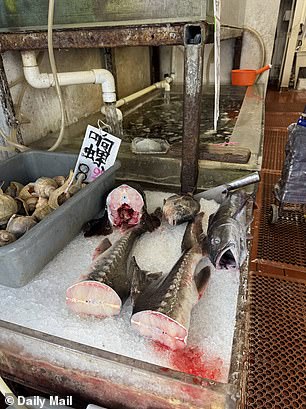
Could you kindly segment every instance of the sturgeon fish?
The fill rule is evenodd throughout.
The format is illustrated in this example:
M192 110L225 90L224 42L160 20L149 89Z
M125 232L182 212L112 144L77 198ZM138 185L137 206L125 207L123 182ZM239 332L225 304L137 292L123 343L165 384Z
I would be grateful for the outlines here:
M193 220L198 212L200 211L200 204L194 199L192 195L185 194L187 195L180 195L182 196L176 195L171 196L166 200L164 201L163 212L164 217L170 225L177 225Z
M121 185L114 189L107 195L104 212L100 218L91 220L83 225L84 235L86 238L95 235L107 235L112 233L114 227L124 231L143 222L147 223L148 230L152 231L160 225L161 218L159 214L159 207L153 214L148 214L146 206L146 197L141 187L133 183L134 187L125 184Z
M106 206L108 213L108 217L112 226L119 227L124 230L132 226L134 226L140 223L145 207L145 195L141 190L141 192L130 186L125 184L123 184L118 187L112 190L107 197L106 202Z
M207 253L203 255L200 243L200 237L199 233L203 214L199 214L193 224L188 225L183 241L182 247L183 253L168 275L160 278L160 274L153 274L140 270L138 266L134 270L134 278L132 286L132 298L134 306L131 321L132 327L142 335L162 343L172 349L177 349L182 348L186 345L192 308L194 307L203 293L208 281L210 274L210 261Z
M248 194L243 189L229 194L227 198L222 202L217 212L210 217L207 234L208 248L210 258L214 266L218 269L236 269L240 267L246 259L247 253L247 230L251 222L251 215L252 209L248 205L253 203L253 196Z
M79 282L68 288L66 294L66 303L71 310L80 315L90 315L98 317L104 317L117 315L121 312L122 303L129 297L132 278L130 268L130 254L133 246L140 235L147 231L147 227L143 225L139 225L128 229L112 246L108 238L104 238L95 250L93 257L93 261L90 267L90 273Z

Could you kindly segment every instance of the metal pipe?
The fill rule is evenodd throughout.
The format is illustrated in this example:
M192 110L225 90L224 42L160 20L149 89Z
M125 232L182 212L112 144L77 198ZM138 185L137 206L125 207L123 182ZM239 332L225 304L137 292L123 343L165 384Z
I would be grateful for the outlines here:
M197 200L203 199L210 200L214 200L221 203L228 193L230 191L250 185L256 183L260 182L260 176L259 172L255 172L251 174L235 180L226 184L223 184L218 186L196 194L194 197Z
M181 192L184 194L189 193L193 193L196 188L198 175L199 140L200 136L201 95L202 90L203 70L204 38L205 40L204 25L185 25L184 38L185 53L184 64L184 76L183 125L182 154L181 175Z
M174 45L183 44L183 29L184 23L168 23L148 24L127 26L97 27L86 27L69 29L67 28L53 31L53 44L55 49L88 48L96 48L111 47L109 48L128 46L149 46ZM32 30L28 32L23 32L1 33L0 52L2 53L9 50L39 50L47 49L47 31L42 31Z

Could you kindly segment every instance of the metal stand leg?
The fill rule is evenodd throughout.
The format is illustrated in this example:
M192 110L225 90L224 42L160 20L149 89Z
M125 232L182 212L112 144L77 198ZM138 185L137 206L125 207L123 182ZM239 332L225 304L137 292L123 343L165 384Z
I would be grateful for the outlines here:
M183 194L188 193L193 193L196 188L198 175L199 139L200 133L201 98L203 74L203 62L205 31L204 25L186 25L184 36L185 55L184 64L184 97L183 110L184 108L183 127L182 154L181 177L181 191Z
M235 40L234 52L233 65L233 69L240 69L241 56L242 48L242 37L237 37Z
M2 57L0 53L0 128L6 135L10 134L12 128L17 128L18 124L16 119L15 114L13 103L8 84L6 75L4 70ZM4 150L0 150L0 160L7 159L10 154ZM21 134L19 129L17 129L17 142L22 144L22 139ZM7 145L4 139L0 134L0 146L5 146Z

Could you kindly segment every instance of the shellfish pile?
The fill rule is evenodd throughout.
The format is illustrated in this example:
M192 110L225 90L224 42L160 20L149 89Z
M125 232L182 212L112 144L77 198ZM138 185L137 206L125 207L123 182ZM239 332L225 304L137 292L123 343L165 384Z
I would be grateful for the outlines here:
M25 186L18 182L12 181L4 192L0 187L0 247L4 246L13 242L19 238L67 200L85 186L80 179L71 183L73 178L73 171L70 171L69 177L57 176L52 178L46 177L41 177L34 182L29 183Z

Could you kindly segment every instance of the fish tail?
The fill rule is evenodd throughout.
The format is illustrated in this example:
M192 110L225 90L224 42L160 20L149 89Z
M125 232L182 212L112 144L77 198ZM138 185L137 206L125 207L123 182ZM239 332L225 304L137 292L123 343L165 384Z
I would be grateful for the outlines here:
M203 257L209 256L209 245L207 237L206 237L202 240L201 245L202 253Z
M206 236L205 239L201 241L202 256L203 256L200 262L200 270L196 273L194 278L195 282L199 295L199 299L200 299L206 288L211 274L212 264L209 255L209 251L208 240Z
M84 236L85 237L90 237L96 235L104 235L104 236L108 235L112 233L112 226L109 220L107 211L106 209L102 217L98 219L94 219L89 221L83 226Z
M144 209L143 215L141 219L141 223L147 231L152 232L157 228L160 226L162 218L162 211L160 207L157 207L154 212L150 214L145 210Z
M157 280L162 277L162 272L153 272L142 270L138 265L136 260L134 256L133 256L130 263L130 274L132 278L131 283L131 289L130 293L133 306L137 298L146 288L149 285L153 282Z
M92 257L93 262L99 255L104 253L107 249L109 249L112 245L109 239L108 238L104 238L95 249Z
M194 278L197 289L199 296L199 300L207 287L208 283L211 273L211 265L210 261L208 257L204 258L207 262L195 276Z
M241 204L232 217L235 218L237 217L244 208L250 202L254 202L255 200L256 193L255 192L249 193L244 192L246 191L241 191L245 193L245 197Z
M182 242L181 248L182 252L186 251L190 249L196 245L201 243L203 239L203 233L202 222L204 214L204 212L200 212L202 213L197 214L193 222L189 222L186 229Z

